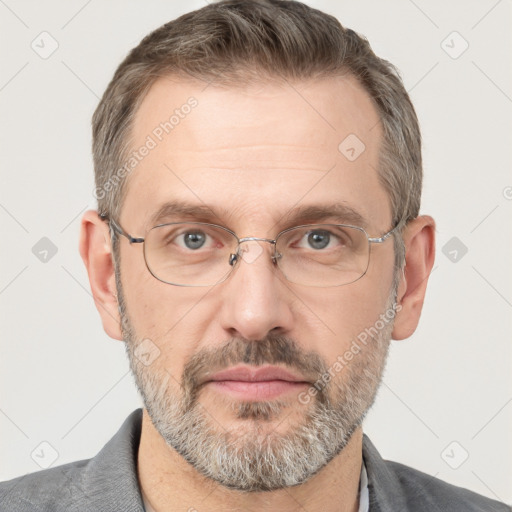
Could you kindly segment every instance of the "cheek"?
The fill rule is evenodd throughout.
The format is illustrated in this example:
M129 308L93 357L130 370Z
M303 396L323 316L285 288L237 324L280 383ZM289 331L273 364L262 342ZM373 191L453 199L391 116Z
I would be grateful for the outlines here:
M308 313L309 320L308 324L309 336L304 332L298 332L299 338L308 344L308 338L313 337L309 341L328 364L331 364L350 347L351 343L362 333L374 326L387 308L392 280L392 272L387 276L383 276L379 279L375 280L368 274L358 281L339 288L326 289L320 294L312 294L303 300L314 314Z
M177 287L160 282L150 274L142 260L142 270L140 263L127 257L123 261L121 268L121 278L128 316L138 341L148 339L158 347L159 355L154 366L164 369L178 381L181 377L181 370L186 360L198 350L198 345L204 336L204 332L210 322L208 314L203 303L209 289Z
M394 265L395 267L395 258L394 239L392 236L382 244L378 245L372 246L371 250L370 259L368 270L364 278L368 282L374 296L374 300L381 303L383 308L385 308L389 300L392 290L395 274Z
M157 280L149 271L146 266L143 255L142 247L131 246L122 253L121 264L121 280L128 314L131 322L138 336L159 339L163 334L179 324L179 319L185 316L191 297L186 295L187 289L181 289Z

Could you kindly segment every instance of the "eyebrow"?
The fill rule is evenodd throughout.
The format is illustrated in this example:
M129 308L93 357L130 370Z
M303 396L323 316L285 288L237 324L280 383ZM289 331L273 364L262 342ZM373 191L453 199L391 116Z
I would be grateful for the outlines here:
M346 224L367 228L367 222L363 215L348 204L340 203L332 203L323 205L305 205L292 209L279 219L278 224L285 224L289 226L312 223L334 222L335 223ZM222 224L224 220L234 215L223 208L217 212L214 207L203 204L194 204L181 201L172 201L164 204L151 216L148 222L150 227L163 223L169 219L188 220Z
M333 221L336 223L347 224L365 228L367 227L367 222L362 214L352 207L346 204L340 203L334 203L323 205L306 205L290 211L284 218L290 223L298 224L315 222L320 223L329 221Z
M172 201L164 204L150 217L149 224L152 226L162 223L166 219L177 217L184 218L182 217L192 218L195 220L207 222L220 221L223 214L227 217L227 212L225 211L217 213L210 207L205 204L193 204L180 201Z

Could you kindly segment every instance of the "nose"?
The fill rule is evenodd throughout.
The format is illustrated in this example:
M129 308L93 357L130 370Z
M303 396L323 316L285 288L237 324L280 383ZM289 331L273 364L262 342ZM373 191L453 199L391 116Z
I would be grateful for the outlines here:
M222 285L222 302L220 314L220 321L223 328L230 336L239 337L252 340L262 339L271 331L278 331L283 334L291 329L293 320L290 292L284 282L284 277L279 274L279 270L272 261L271 254L274 248L263 242L249 241L241 245L241 251L236 262L236 267L230 277Z

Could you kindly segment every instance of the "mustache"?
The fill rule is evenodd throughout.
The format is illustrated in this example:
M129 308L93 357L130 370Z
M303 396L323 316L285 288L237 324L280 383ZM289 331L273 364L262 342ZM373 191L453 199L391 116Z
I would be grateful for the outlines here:
M186 363L183 370L181 386L189 403L194 401L209 375L238 364L245 364L254 366L271 365L284 365L288 368L296 370L303 376L305 381L313 383L322 375L326 373L328 366L315 351L303 351L294 340L286 336L270 333L262 340L249 340L237 337L229 340L220 347L204 349L193 355Z

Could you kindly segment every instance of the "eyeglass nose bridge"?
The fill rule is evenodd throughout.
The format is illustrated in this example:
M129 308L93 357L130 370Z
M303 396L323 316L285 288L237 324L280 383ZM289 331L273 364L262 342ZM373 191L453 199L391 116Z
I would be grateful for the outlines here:
M273 263L277 263L277 260L283 255L277 253L276 244L277 240L273 239L264 238L256 237L245 237L238 239L237 249L235 253L231 253L229 259L229 265L234 266L239 260L242 256L241 245L246 242L265 242L273 245L274 250L271 258Z

